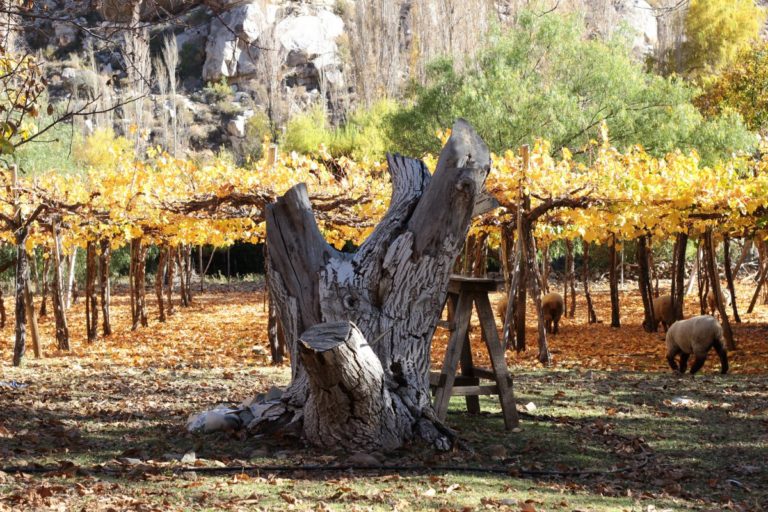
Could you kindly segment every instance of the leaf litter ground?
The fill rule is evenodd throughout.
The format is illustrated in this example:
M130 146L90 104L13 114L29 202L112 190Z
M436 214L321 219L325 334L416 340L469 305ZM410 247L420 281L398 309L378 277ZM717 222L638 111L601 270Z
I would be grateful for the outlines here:
M519 432L505 432L496 398L481 398L481 415L466 415L463 399L453 398L447 421L468 444L464 449L442 454L412 446L393 453L354 455L324 453L297 445L292 439L255 439L236 434L188 435L183 429L187 416L221 403L235 403L288 381L289 370L269 366L263 291L254 284L212 287L163 325L153 320L149 328L130 332L127 296L117 295L113 315L115 335L89 346L84 341L83 304L75 304L70 314L73 351L65 354L52 349L54 334L52 317L40 320L46 356L19 369L10 366L13 330L6 326L0 351L0 467L0 510L418 510L644 510L762 510L768 508L768 381L765 370L768 359L768 306L760 306L734 327L739 350L731 353L732 374L719 377L714 353L697 378L673 376L665 365L662 335L642 332L639 296L630 292L622 294L622 329L611 329L607 322L587 326L585 308L579 297L576 319L563 319L560 334L549 339L555 363L545 370L535 361L535 348L521 354L507 353L523 423ZM433 349L433 366L440 367L448 335L438 330ZM598 289L594 296L599 319L609 319L608 294ZM315 467L382 465L390 470L319 470ZM473 351L478 365L488 360L473 328ZM528 315L528 346L535 347L535 321ZM499 470L498 474L451 470L447 467ZM227 471L242 466L267 467L262 471ZM278 471L278 467L306 466L292 471ZM697 313L690 303L687 314Z

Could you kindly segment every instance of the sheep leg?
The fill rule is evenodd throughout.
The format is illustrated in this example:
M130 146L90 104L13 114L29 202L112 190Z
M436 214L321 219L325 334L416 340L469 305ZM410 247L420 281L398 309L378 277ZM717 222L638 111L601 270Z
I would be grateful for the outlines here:
M690 355L686 353L682 352L681 351L680 358L680 367L679 371L682 375L686 372L688 361Z
M713 344L713 346L719 357L721 362L721 374L727 374L729 367L727 353L722 343L719 339L716 339Z
M690 371L691 375L694 375L702 367L706 360L706 354L702 356L695 353L693 366L692 366Z
M554 322L554 327L553 334L558 334L559 328L559 319L555 319Z
M545 318L545 329L547 334L552 334L552 320L551 318L547 318L546 320Z
M669 349L667 353L667 360L670 366L674 371L679 373L679 369L677 363L675 359L676 355L681 352L679 348L675 347L674 349Z

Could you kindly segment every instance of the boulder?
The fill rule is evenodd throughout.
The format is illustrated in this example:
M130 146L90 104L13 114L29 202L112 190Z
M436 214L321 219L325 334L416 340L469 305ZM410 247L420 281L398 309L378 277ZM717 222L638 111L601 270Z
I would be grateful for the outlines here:
M652 53L658 44L658 20L655 14L654 8L645 0L622 0L614 3L618 18L624 22L633 31L634 35L632 42L633 51L642 55L646 55Z
M233 77L239 74L243 74L241 69L246 62L253 63L258 58L259 50L255 43L268 24L267 16L259 2L253 2L234 7L212 21L206 45L206 59L203 69L203 79L209 81L215 81L222 77Z
M243 113L237 116L230 120L227 125L227 131L230 135L234 137L241 138L245 137L246 133L246 124L249 118L253 117L254 111L252 110L248 110Z
M60 48L69 47L78 41L79 31L73 24L68 22L57 21L53 23L54 35L54 43Z
M314 15L305 15L288 17L280 21L277 25L275 31L285 57L287 66L296 67L312 63L315 68L320 69L339 65L340 62L336 40L344 31L344 24L341 18L329 11L320 11Z

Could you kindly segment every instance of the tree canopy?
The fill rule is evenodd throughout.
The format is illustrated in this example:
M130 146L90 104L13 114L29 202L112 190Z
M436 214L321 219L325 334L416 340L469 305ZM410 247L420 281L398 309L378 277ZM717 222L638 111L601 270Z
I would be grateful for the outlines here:
M665 78L652 74L632 56L625 36L621 34L609 41L585 39L582 18L552 14L540 16L525 12L515 30L495 33L487 48L478 56L475 66L460 74L450 59L441 59L431 65L427 85L413 85L410 90L410 106L392 115L389 134L397 150L407 154L423 154L437 150L440 141L425 136L449 125L452 118L464 117L474 124L494 152L543 138L551 141L554 153L567 146L576 154L597 134L600 124L606 121L610 127L613 142L621 148L641 143L651 154L660 155L676 149L697 148L705 162L712 162L728 156L735 151L752 149L756 141L737 113L730 113L722 118L705 119L692 103L696 90L679 78Z

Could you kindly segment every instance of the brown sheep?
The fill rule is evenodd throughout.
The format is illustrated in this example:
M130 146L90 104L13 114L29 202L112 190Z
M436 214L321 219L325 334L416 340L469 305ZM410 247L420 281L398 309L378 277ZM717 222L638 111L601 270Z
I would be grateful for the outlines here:
M558 334L559 321L564 311L564 302L561 295L553 292L542 296L542 313L547 333ZM502 323L504 322L508 305L508 297L505 295L497 305L496 311Z
M714 315L717 308L715 302L715 297L714 293L711 289L707 295L706 299L707 305L707 310L709 314ZM724 307L730 306L731 302L731 297L729 291L721 288L722 295L721 296L722 302Z
M670 326L675 322L674 309L671 295L666 295L653 299L653 311L655 322L656 322L655 326L657 329L660 322L663 324L665 332L669 330Z

